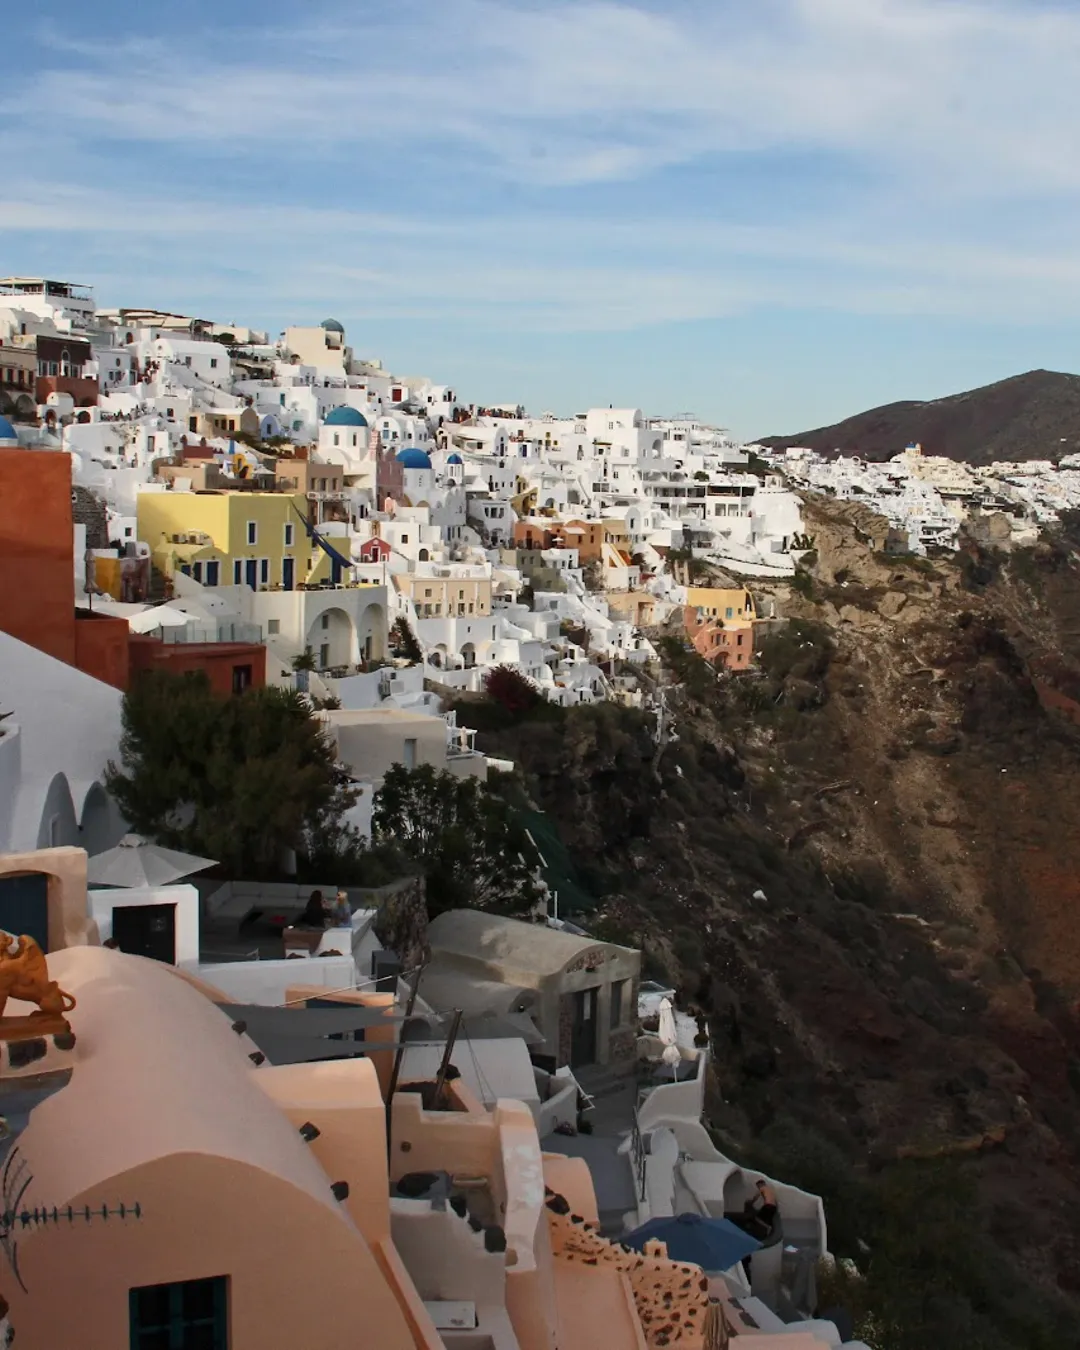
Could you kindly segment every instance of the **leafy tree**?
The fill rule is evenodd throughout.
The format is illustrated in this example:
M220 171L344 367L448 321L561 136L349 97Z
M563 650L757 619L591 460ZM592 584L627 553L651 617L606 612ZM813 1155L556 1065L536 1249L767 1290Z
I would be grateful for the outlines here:
M391 628L389 636L391 649L395 655L416 664L422 660L422 651L418 641L407 619L402 615L395 622Z
M471 907L510 915L528 912L538 901L541 893L532 876L530 860L534 853L522 824L506 798L473 778L460 778L427 764L411 770L397 763L388 771L376 796L373 817L374 845L394 845L402 859L420 867L426 878L429 913L433 917L447 909Z
M205 674L176 676L155 671L138 680L124 697L121 766L109 764L106 783L133 829L163 844L218 859L231 877L262 877L275 875L283 851L302 848L308 836L345 812L356 800L355 791L336 763L335 750L304 701L295 691L264 687L226 700L214 694Z
M484 678L484 686L488 697L501 705L512 715L521 716L532 710L541 700L542 696L533 683L514 666L503 664L489 669Z

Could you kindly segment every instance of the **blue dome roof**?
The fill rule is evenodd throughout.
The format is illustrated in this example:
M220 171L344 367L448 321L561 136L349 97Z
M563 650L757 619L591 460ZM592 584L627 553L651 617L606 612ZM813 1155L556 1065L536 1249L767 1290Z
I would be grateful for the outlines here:
M340 322L333 318L329 318L321 322L320 327L325 330L344 334L344 327Z
M325 419L324 426L342 426L366 428L368 423L365 417L354 408L345 406L333 409Z
M447 465L461 465L463 462L462 458L456 452L449 455L447 461Z
M18 437L14 426L6 417L0 415L0 442L5 441L17 441Z
M396 457L405 469L431 469L431 462L427 453L418 448L409 447L399 451Z

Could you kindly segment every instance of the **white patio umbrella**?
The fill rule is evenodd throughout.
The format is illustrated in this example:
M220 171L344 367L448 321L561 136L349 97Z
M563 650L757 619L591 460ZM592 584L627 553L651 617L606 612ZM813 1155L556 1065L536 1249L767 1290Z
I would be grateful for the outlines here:
M681 1058L677 1043L677 1031L673 1007L670 999L665 997L661 1001L659 1011L659 1024L658 1033L660 1041L665 1047L662 1056L663 1062L672 1066L673 1070L673 1076L677 1074L677 1067Z
M159 846L137 834L128 834L123 837L117 846L88 859L87 881L93 885L129 888L162 886L216 865L216 861Z
M141 634L151 633L159 628L187 626L196 617L176 607L166 604L162 604L147 609L129 619L129 630Z

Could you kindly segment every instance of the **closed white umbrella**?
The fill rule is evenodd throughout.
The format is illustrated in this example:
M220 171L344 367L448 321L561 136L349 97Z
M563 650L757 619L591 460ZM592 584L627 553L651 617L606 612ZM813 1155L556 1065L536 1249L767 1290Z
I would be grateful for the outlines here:
M165 627L182 627L192 622L196 617L178 608L164 604L147 609L140 613L129 618L129 630L141 634L146 634Z
M672 1066L674 1073L681 1058L677 1043L677 1031L673 1007L670 999L665 997L661 1001L659 1011L659 1023L658 1034L661 1042L665 1047L662 1056L663 1062Z
M127 834L117 846L88 859L87 881L93 885L129 888L162 886L216 865L216 861L159 846L136 834Z

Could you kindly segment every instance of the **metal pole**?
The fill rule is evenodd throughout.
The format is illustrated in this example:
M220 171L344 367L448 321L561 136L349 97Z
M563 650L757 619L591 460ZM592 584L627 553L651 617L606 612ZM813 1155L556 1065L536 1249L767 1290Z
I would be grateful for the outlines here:
M397 1088L405 1045L406 1032L413 1014L414 1007L425 966L422 964L417 974L415 982L411 989L400 1031L400 1038L395 1055L390 1081L387 1088L385 1112L386 1122L385 1130L388 1159L390 1154L391 1142L392 1100Z
M436 1079L433 1100L433 1109L438 1109L445 1083L450 1061L463 1016L463 1011L457 1008L454 1012L453 1019Z

